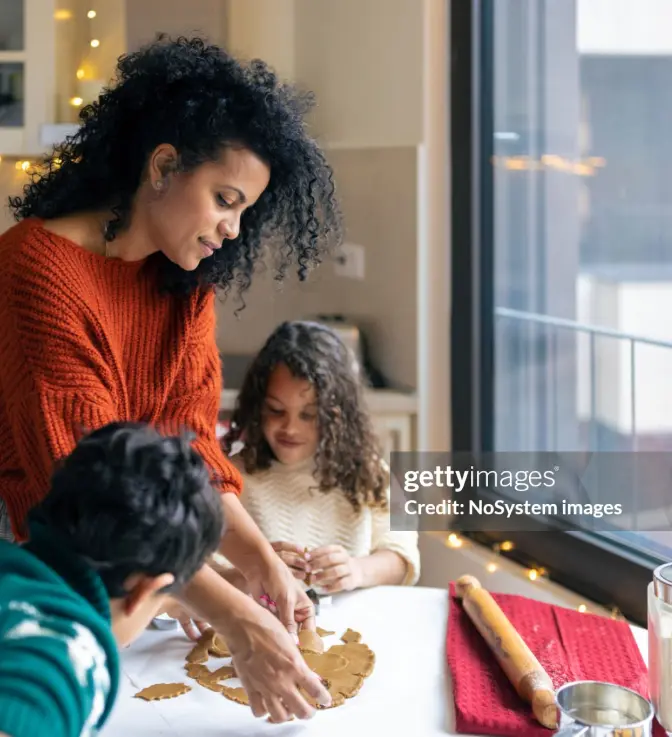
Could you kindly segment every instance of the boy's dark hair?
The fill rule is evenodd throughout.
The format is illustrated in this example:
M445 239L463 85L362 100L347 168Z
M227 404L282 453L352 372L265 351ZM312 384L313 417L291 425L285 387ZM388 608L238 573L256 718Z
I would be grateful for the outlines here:
M191 446L189 436L167 437L141 423L112 423L85 436L54 473L50 493L29 515L58 532L75 552L87 560L99 573L111 597L124 597L124 583L131 574L140 573L150 577L172 572L176 582L168 588L172 591L187 582L217 548L224 531L224 518L220 495L211 484L207 467L201 457Z
M386 506L388 474L381 461L379 445L364 403L362 384L353 366L353 356L337 334L325 325L308 321L282 322L269 338L247 371L231 420L231 428L224 438L225 452L230 453L235 442L242 438L244 446L240 453L247 473L269 468L274 455L262 432L262 413L271 374L278 365L285 364L295 377L307 380L314 386L318 405L318 444L315 460L315 476L321 490L326 491L338 487L342 489L357 512L363 504Z
M44 172L34 174L20 197L9 198L17 219L34 216L46 219L82 211L112 207L116 216L107 224L106 239L111 240L128 225L132 204L151 152L162 143L172 144L179 154L179 169L186 172L205 162L216 160L224 147L246 146L267 163L271 170L270 183L257 202L243 213L240 236L201 262L195 271L185 271L158 253L163 288L172 293L186 294L201 286L219 286L226 293L235 280L240 294L249 287L254 267L262 252L262 240L272 234L277 245L278 279L282 279L288 267L296 261L300 280L305 278L308 268L320 262L323 250L341 241L341 221L331 169L316 142L308 134L304 117L314 103L312 95L279 82L274 72L260 59L243 65L220 48L197 38L172 40L161 34L154 43L118 59L116 85L104 90L98 100L80 110L80 130L54 149Z

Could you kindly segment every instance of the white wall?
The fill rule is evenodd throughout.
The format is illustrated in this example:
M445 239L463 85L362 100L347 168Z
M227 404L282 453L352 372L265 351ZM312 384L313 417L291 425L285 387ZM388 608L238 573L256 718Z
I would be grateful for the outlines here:
M424 0L296 0L296 73L300 82L319 93L319 103L313 118L316 131L323 140L332 146L352 147L417 145L423 141L422 113L423 109L423 24Z
M577 27L578 49L580 53L588 54L645 55L667 55L672 53L672 3L668 0L577 0Z
M276 72L283 78L293 80L295 76L295 49L296 45L295 26L295 0L225 0L227 20L226 44L229 50L238 57L244 59L261 58L275 68Z
M125 11L126 15L125 25L126 45L128 50L132 51L153 40L158 32L166 33L171 36L186 35L201 35L207 38L210 42L219 44L225 41L225 3L219 0L128 0Z

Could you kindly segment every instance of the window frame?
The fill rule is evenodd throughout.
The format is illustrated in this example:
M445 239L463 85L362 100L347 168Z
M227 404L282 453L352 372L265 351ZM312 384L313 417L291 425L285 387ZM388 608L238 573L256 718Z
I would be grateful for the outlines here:
M494 443L495 398L494 231L494 179L491 161L494 143L493 0L465 0L450 3L451 79L451 228L452 232L451 339L451 426L454 452L492 452ZM550 579L607 608L617 608L626 619L645 628L647 621L647 589L654 567L664 560L617 543L595 533L554 531L539 522L536 532L496 532L497 521L485 519L482 532L461 532L464 536L491 547L505 541L513 542L513 549L499 553L526 566L545 569Z

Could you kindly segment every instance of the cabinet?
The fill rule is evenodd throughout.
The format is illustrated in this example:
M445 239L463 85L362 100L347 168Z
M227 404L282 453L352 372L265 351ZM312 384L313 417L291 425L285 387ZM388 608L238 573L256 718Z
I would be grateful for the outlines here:
M0 154L12 156L32 155L42 151L41 136L42 125L54 122L55 66L55 0L0 0L0 116Z
M405 452L413 450L413 440L414 414L401 412L399 413L372 414L372 421L382 447L384 459L390 463L390 452Z

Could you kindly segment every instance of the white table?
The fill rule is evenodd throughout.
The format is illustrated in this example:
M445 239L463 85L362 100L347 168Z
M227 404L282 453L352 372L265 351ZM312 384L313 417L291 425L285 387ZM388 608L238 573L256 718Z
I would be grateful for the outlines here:
M376 666L358 694L341 707L317 712L313 719L277 725L253 717L249 707L237 704L185 677L184 662L191 645L181 632L146 631L122 656L123 675L119 698L113 715L100 737L215 737L276 735L280 737L379 737L416 735L427 737L451 734L453 722L451 686L445 663L445 642L448 606L448 591L430 588L380 587L334 597L332 606L322 609L317 622L323 628L336 631L336 635L327 639L326 644L332 644L349 627L362 633L362 638L376 653ZM191 692L171 700L147 702L132 696L143 688L161 682L183 682L193 687ZM633 628L634 636L646 662L646 630ZM208 665L211 669L221 662L211 658ZM239 685L238 681L230 681L228 685Z

